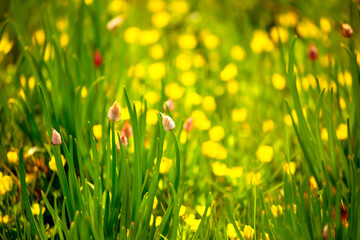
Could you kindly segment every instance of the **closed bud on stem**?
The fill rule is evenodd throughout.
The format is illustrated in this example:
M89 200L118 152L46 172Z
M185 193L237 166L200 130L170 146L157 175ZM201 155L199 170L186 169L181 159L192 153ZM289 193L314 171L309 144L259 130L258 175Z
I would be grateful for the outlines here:
M57 146L60 145L61 145L61 136L54 128L53 130L51 140L51 142L52 144Z
M192 131L193 127L193 117L189 117L185 122L183 128L184 130L188 132Z
M175 123L171 117L163 115L164 114L160 113L162 116L162 123L165 131L167 131L171 130L175 128Z
M164 103L163 108L164 112L167 112L167 106L171 112L172 110L173 112L174 106L173 100L170 99Z
M351 26L349 24L345 24L341 22L340 21L342 35L346 38L350 38L353 34L353 30Z
M120 107L117 102L118 101L115 101L110 109L109 108L108 114L108 118L112 121L119 121L121 116L121 111Z
M308 49L307 55L308 53L308 58L313 61L317 60L318 58L318 50L316 46L312 43L311 43Z
M96 67L100 67L102 65L103 59L101 54L99 50L95 50L94 55L94 66Z

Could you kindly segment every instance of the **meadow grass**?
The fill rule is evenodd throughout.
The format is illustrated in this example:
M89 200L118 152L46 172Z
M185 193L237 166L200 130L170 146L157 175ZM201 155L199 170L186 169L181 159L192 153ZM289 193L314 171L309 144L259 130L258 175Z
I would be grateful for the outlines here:
M360 239L360 188L360 106L358 41L359 5L354 1L319 3L315 1L304 2L272 1L209 1L161 0L135 1L113 0L25 1L13 0L2 2L0 37L0 157L0 238L5 239L165 239Z

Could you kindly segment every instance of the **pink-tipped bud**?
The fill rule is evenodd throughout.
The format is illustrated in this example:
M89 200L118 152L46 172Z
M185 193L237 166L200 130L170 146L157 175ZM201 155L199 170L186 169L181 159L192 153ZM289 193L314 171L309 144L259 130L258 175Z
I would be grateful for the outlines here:
M128 121L126 121L123 126L122 129L122 131L124 131L127 138L129 138L133 136L133 132L132 127Z
M329 239L328 238L328 225L326 224L323 229L323 234L322 232L323 238L325 240Z
M171 117L163 115L164 114L160 113L162 116L162 123L165 131L167 131L171 130L175 128L175 123Z
M125 149L128 145L128 141L124 131L123 129L122 132L120 136L120 140L123 145L124 143ZM117 148L120 149L120 143L118 140L117 144Z
M118 16L110 20L107 24L107 29L110 31L114 31L117 27L121 25L124 19L123 16L119 15L121 16Z
M173 100L170 99L164 103L163 108L164 112L167 112L167 106L171 112L172 110L173 112L174 107L174 103Z
M117 101L115 101L110 109L109 108L108 114L108 118L112 121L119 121L121 116L121 111L120 107L117 103Z
M94 66L96 67L100 67L102 65L103 59L101 54L99 50L95 50L94 55Z
M318 56L318 50L316 46L312 43L313 44L309 44L311 45L309 46L307 54L308 54L308 58L313 61L317 60Z
M193 117L189 117L185 122L183 128L184 130L188 132L192 131L193 127Z
M349 24L345 24L341 22L340 21L342 35L346 38L350 38L353 34L353 30L351 26Z
M61 135L54 129L53 129L51 141L52 144L58 146L59 144L60 146L62 142L61 139Z

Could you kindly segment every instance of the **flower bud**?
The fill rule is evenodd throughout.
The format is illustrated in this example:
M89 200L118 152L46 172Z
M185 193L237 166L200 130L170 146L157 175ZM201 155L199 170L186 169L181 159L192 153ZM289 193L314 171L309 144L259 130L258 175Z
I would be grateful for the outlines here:
M119 121L121 116L121 111L120 107L117 103L117 101L115 101L110 109L109 108L108 114L108 118L112 121Z
M124 144L125 148L128 146L128 141L125 133L123 129L122 132L120 136L120 139L123 144Z
M114 31L117 27L121 25L124 19L123 16L119 15L121 16L118 16L110 20L107 24L107 29L110 31Z
M188 132L192 131L193 127L193 117L189 117L185 122L183 128L184 130Z
M174 106L173 100L170 99L164 103L163 108L164 112L167 112L167 106L171 112L172 110L173 112Z
M323 229L323 234L322 232L323 238L325 240L329 239L328 238L328 225L326 224Z
M94 66L96 67L100 67L102 65L103 59L101 54L99 50L95 50L94 55Z
M308 58L313 61L317 60L318 56L318 51L317 47L313 44L309 44L311 45L309 46L307 54L308 54Z
M133 136L133 132L132 127L128 121L126 121L123 126L122 129L122 131L124 131L127 138L129 138Z
M52 134L51 143L54 145L61 145L61 136L54 128Z
M171 117L163 115L164 114L160 113L162 116L162 123L165 131L167 131L171 130L175 128L175 123Z
M341 22L340 21L342 35L346 38L350 38L353 34L353 30L351 26L349 24L345 24Z

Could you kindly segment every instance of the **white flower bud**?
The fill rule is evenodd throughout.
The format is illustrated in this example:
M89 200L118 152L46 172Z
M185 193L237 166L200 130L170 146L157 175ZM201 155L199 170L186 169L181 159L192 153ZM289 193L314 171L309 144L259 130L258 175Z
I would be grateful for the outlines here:
M117 103L116 100L110 109L109 108L108 114L108 118L112 121L119 121L121 116L121 111L120 107Z
M54 128L52 134L51 143L54 145L61 145L61 136Z
M160 113L162 116L162 123L165 131L167 131L171 130L175 128L175 123L171 117L163 115L164 114Z

